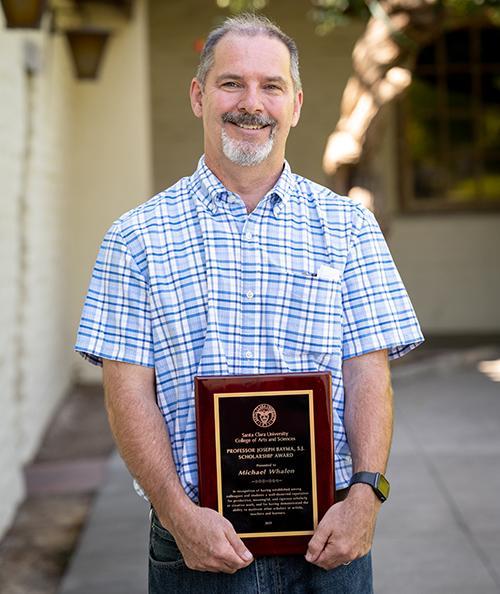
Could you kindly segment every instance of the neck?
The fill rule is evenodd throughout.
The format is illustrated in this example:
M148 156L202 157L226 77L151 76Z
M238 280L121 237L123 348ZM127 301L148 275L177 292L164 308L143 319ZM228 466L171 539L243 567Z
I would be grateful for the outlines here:
M236 165L223 156L221 160L212 159L206 154L205 159L206 164L209 168L218 178L229 191L237 195L243 200L248 212L253 211L257 205L271 188L275 185L283 170L284 156L279 159L268 159L264 162L258 165L245 167Z

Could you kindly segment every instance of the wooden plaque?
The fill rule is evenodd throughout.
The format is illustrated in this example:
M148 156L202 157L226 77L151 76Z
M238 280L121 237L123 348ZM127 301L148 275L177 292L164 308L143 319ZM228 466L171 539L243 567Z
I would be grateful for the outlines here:
M334 501L333 437L331 403L331 377L328 372L281 374L195 377L200 505L214 509L228 519L254 555L305 554L308 543L318 523Z

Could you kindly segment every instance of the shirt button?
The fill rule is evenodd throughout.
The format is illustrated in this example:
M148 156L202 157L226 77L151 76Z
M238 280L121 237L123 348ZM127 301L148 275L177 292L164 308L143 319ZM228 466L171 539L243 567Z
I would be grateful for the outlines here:
M254 293L252 291L248 291L246 294L246 296L248 299L252 299L254 297Z
M253 239L253 234L250 232L246 232L245 235L245 239L249 241Z
M247 351L245 354L245 355L247 359L251 359L253 357L253 353L251 351Z

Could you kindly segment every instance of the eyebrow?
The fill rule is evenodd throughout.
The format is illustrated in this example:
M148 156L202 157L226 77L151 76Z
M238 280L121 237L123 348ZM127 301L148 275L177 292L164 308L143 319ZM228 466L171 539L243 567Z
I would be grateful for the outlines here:
M219 83L227 79L242 81L244 77L240 75L235 74L228 72L230 73L224 73L216 78L216 82ZM282 84L284 87L288 86L287 80L280 76L272 76L264 78L267 83L276 82Z

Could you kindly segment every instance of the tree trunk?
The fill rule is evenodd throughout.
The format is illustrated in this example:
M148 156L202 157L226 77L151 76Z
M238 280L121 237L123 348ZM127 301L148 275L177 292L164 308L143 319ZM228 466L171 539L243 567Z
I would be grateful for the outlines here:
M357 42L353 51L353 73L348 81L342 97L340 117L335 129L328 139L323 158L323 168L331 178L331 185L337 192L360 199L377 214L383 227L387 227L388 220L384 206L383 191L373 171L373 157L378 149L383 132L383 120L380 116L384 108L401 95L411 84L413 67L418 49L438 34L443 28L443 12L435 0L385 0L379 3L375 0L368 1L372 15L363 34Z

